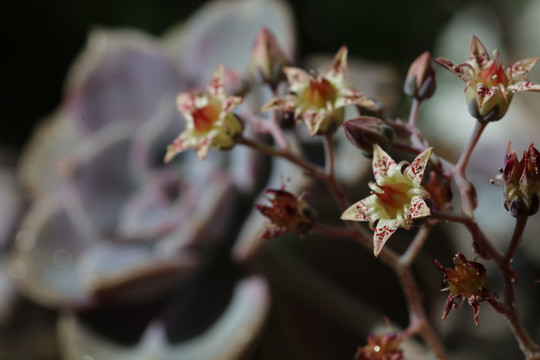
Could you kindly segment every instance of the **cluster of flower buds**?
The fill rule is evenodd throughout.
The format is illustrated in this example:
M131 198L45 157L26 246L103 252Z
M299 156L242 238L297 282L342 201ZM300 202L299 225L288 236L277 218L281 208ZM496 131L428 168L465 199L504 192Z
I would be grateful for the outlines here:
M511 142L509 142L505 158L505 164L502 170L502 177L504 184L504 205L507 211L514 217L529 216L535 214L539 207L540 177L540 152L535 148L533 143L530 144L527 150L523 150L523 158L519 161L515 152L511 150Z
M490 297L489 288L489 280L486 274L486 270L482 264L473 261L469 261L463 254L457 253L453 260L455 267L454 269L449 268L445 268L435 259L435 266L444 273L444 282L449 285L441 291L449 290L450 292L446 302L442 318L444 319L452 309L457 308L460 304L456 303L456 300L462 299L461 305L466 298L474 312L474 320L476 325L479 325L478 317L480 306L480 302L485 300Z
M413 61L413 62L409 68L404 85L404 93L421 101L430 98L434 93L436 86L436 82L435 77L436 73L434 61L432 59L429 52L426 51Z
M307 203L303 198L303 194L298 197L282 189L267 189L264 194L265 199L269 202L269 205L257 204L254 207L271 220L271 225L262 236L264 238L274 238L286 231L299 235L305 235L311 231L316 221L315 212Z
M399 360L403 359L403 352L400 348L401 339L394 333L383 333L381 334L370 334L367 339L367 346L359 347L354 359L355 360Z
M362 150L365 155L371 156L373 153L373 146L376 144L383 146L391 143L394 137L394 130L383 120L379 118L370 116L362 116L360 117L348 120L343 125L346 136L350 142L358 148Z

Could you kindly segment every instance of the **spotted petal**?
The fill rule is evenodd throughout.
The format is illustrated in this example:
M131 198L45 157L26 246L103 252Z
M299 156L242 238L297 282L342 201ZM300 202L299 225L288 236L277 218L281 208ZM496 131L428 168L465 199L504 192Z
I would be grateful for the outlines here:
M385 183L388 176L389 171L391 171L396 165L395 161L378 145L375 145L374 148L373 159L372 163L373 171L375 178L377 184L381 185Z
M343 220L370 221L371 219L372 210L376 205L377 195L372 195L363 199L349 207L341 216L342 221Z
M430 209L424 200L422 196L418 195L419 196L415 196L411 199L410 208L410 215L409 215L411 219L414 219L426 217L431 215Z
M528 73L534 66L539 59L539 57L532 57L516 62L509 67L510 76L512 81L516 81L525 80Z
M186 149L190 147L189 140L185 132L183 132L169 145L168 145L166 154L164 158L164 162L167 163L171 161L176 155L180 153Z
M304 70L298 68L292 67L285 67L283 70L286 76L289 83L290 87L293 92L297 90L296 88L306 86L309 82L312 76Z
M516 83L507 87L508 94L509 93L514 93L518 92L527 91L540 92L540 84L535 84L531 82L527 81L520 81Z
M346 75L347 60L347 56L348 50L346 46L342 46L338 52L335 56L326 76L327 78L331 78L337 80L343 79Z
M455 74L457 76L464 81L468 82L471 78L470 71L470 67L468 66L459 65L459 66L450 60L440 57L439 57L434 60L448 70Z
M476 63L481 68L485 68L488 63L490 59L489 53L487 51L484 46L479 39L475 36L473 36L472 39L469 52L469 59Z
M208 86L208 93L213 96L218 97L224 97L225 93L224 92L224 82L223 78L224 70L224 66L223 64L219 64L215 71L211 80Z
M296 97L292 95L288 95L281 97L276 97L272 99L263 105L260 112L265 112L271 110L277 110L292 111L296 107L297 103Z
M405 169L404 174L413 181L416 185L420 185L423 175L425 169L432 152L432 148L430 147L417 156L411 164Z
M381 219L378 223L375 231L373 241L374 239L374 252L375 256L378 256L382 249L385 244L391 235L396 231L399 226L398 220L394 219Z
M366 97L361 93L353 89L346 88L340 90L339 95L335 102L334 107L337 108L342 107L349 104L356 104L365 107L370 108L375 106L375 102L372 100Z
M315 110L310 109L305 111L302 118L309 130L312 136L316 134L319 130L323 121L330 116L329 112L325 109Z

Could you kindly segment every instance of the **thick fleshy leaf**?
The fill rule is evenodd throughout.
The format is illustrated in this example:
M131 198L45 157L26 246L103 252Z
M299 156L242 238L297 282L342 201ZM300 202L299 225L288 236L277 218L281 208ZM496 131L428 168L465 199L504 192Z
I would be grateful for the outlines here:
M85 131L95 131L104 125L114 121L127 121L140 124L148 120L155 111L159 103L164 99L172 99L184 85L173 63L155 40L148 36L133 30L113 31L98 29L90 34L87 47L76 61L68 78L67 100L73 116Z
M291 8L286 2L278 0L263 1L241 0L230 0L228 1L210 1L193 15L189 19L185 24L169 31L165 38L166 45L176 59L184 78L196 87L201 88L205 87L209 80L212 73L219 63L223 63L226 68L232 68L244 73L248 73L250 65L250 56L257 32L263 27L268 28L275 36L278 43L289 59L294 59L295 49L295 30Z
M410 207L410 211L409 216L413 219L421 218L431 215L430 210L428 206L422 196L414 196L411 200Z
M484 46L479 39L475 36L473 36L471 42L469 53L469 59L477 63L481 67L479 68L484 68L488 63L490 59L489 53L487 51Z
M404 175L411 179L415 184L420 185L423 175L425 169L432 152L432 148L430 147L417 156L414 160L404 171Z
M398 221L394 219L382 219L378 221L373 238L374 242L374 252L375 256L378 256L387 241L392 234L396 231L399 226Z
M235 289L233 297L223 315L208 329L200 335L192 339L174 345L169 343L162 322L156 321L149 326L138 344L132 347L122 346L105 339L78 320L76 316L69 313L62 316L60 320L59 331L63 355L66 360L76 360L88 358L97 359L136 360L174 360L179 358L189 360L207 359L226 360L236 360L242 358L255 340L266 319L270 304L270 296L268 286L263 278L256 276L252 276L239 282Z
M349 207L341 216L341 219L346 220L367 221L371 221L371 213L373 208L376 204L377 199L376 195L372 195L363 199Z
M378 185L384 184L385 180L389 173L396 165L395 161L378 145L375 145L374 148L372 166L376 182Z

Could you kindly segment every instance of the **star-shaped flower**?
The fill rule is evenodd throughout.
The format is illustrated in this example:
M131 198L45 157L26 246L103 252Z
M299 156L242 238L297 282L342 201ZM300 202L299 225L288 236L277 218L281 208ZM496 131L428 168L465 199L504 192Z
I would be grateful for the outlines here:
M505 68L498 58L498 52L494 51L494 57L490 58L489 54L479 39L473 36L469 53L469 60L459 65L441 57L434 60L452 72L467 83L466 88L466 97L470 113L476 118L483 121L495 121L503 117L509 106L514 93L524 91L531 91L540 92L540 85L531 83L526 77L528 73L539 59L539 57L528 58L517 62Z
M463 304L466 299L473 309L474 313L474 320L476 325L479 325L478 317L480 306L480 302L485 300L490 297L489 290L489 280L486 273L486 270L482 264L473 261L469 261L463 254L457 253L453 260L455 267L454 269L449 268L445 268L435 259L435 266L444 273L444 281L449 286L440 291L451 291L446 302L442 318L446 318L450 311ZM459 304L455 301L460 299L463 301Z
M287 67L283 69L290 86L290 93L282 97L277 97L271 100L263 106L261 111L275 110L294 111L294 117L295 121L303 120L312 135L333 131L343 121L344 113L344 106L348 104L355 104L365 107L371 107L375 105L373 101L367 98L357 91L348 87L345 79L346 75L347 47L342 46L336 55L328 71L324 76L306 72L299 68Z
M432 151L432 147L427 149L417 156L414 160L402 173L401 168L408 162L404 161L397 164L392 158L377 145L375 145L372 165L376 183L370 181L369 186L372 191L371 195L349 207L340 218L346 220L369 221L370 229L374 228L374 223L378 220L374 235L374 253L377 257L389 237L400 227L409 229L412 224L413 220L423 218L430 215L430 210L424 199L430 195L421 184L424 171Z
M194 148L201 161L207 156L210 147L218 149L231 149L235 144L235 137L243 131L243 125L231 111L241 103L243 98L225 95L223 76L224 70L223 65L219 65L212 78L206 92L193 91L180 93L177 97L177 107L186 120L186 126L184 131L168 146L164 161L169 162L176 155L188 148Z

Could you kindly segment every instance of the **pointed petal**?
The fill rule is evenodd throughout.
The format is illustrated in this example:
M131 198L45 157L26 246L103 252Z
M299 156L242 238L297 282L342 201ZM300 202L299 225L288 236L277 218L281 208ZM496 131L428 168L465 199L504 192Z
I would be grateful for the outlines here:
M312 76L308 73L301 69L293 67L285 67L283 70L286 76L292 91L295 91L295 87L301 86L302 87L308 84Z
M164 162L167 163L171 161L176 155L180 153L186 149L190 147L188 139L185 132L183 132L169 145L168 145L166 154L164 158Z
M196 109L195 102L197 95L192 92L183 92L178 94L176 100L176 104L178 109L183 116L188 120L192 120L192 112Z
M243 101L242 97L234 96L229 96L223 103L223 113L227 113L231 111L242 103Z
M421 182L425 168L430 157L432 152L432 147L430 147L417 156L411 164L404 170L404 175L410 178L415 184L419 185Z
M204 160L208 154L212 139L211 137L206 137L202 139L201 139L196 146L195 150L200 160Z
M479 39L473 35L470 47L469 55L469 59L477 63L480 68L484 68L488 63L490 59L489 53L487 51L484 46Z
M339 108L349 104L356 104L361 106L370 108L375 106L375 102L372 100L366 97L361 93L353 89L346 88L340 90L338 97L335 102L334 105L335 108Z
M219 64L215 71L211 80L208 86L208 93L216 97L223 97L224 95L224 83L223 78L224 70L224 66L223 64Z
M539 57L532 57L516 62L509 67L510 77L513 82L516 81L525 80L528 73L534 66L539 59Z
M470 75L471 70L470 66L466 63L465 64L457 65L453 62L447 59L439 57L435 59L435 61L445 68L450 71L456 75L461 79L466 82L470 80L471 76Z
M320 110L307 110L303 113L302 119L308 128L312 137L318 132L323 121L331 115L327 110L322 109Z
M375 256L378 256L382 249L385 244L391 235L396 231L399 226L398 220L393 219L380 219L376 227L373 240L374 240L374 252Z
M264 112L272 110L277 110L292 111L296 106L296 97L293 95L288 95L281 97L277 97L272 99L263 105L260 111Z
M508 93L514 93L518 92L527 91L540 92L540 84L535 84L531 82L527 81L520 81L516 83L507 87L507 89L506 89Z
M415 196L411 199L409 218L414 219L426 217L431 215L430 209L429 208L422 196L418 195L419 196Z
M380 185L384 183L389 171L392 168L396 166L395 162L379 145L375 145L374 148L372 165L373 171L375 177L376 183Z
M371 220L371 215L373 207L376 206L376 202L377 198L376 195L372 195L363 199L349 207L341 216L342 220L369 221Z
M336 79L341 79L346 76L347 58L348 50L346 46L342 46L338 51L334 58L332 63L325 77Z

